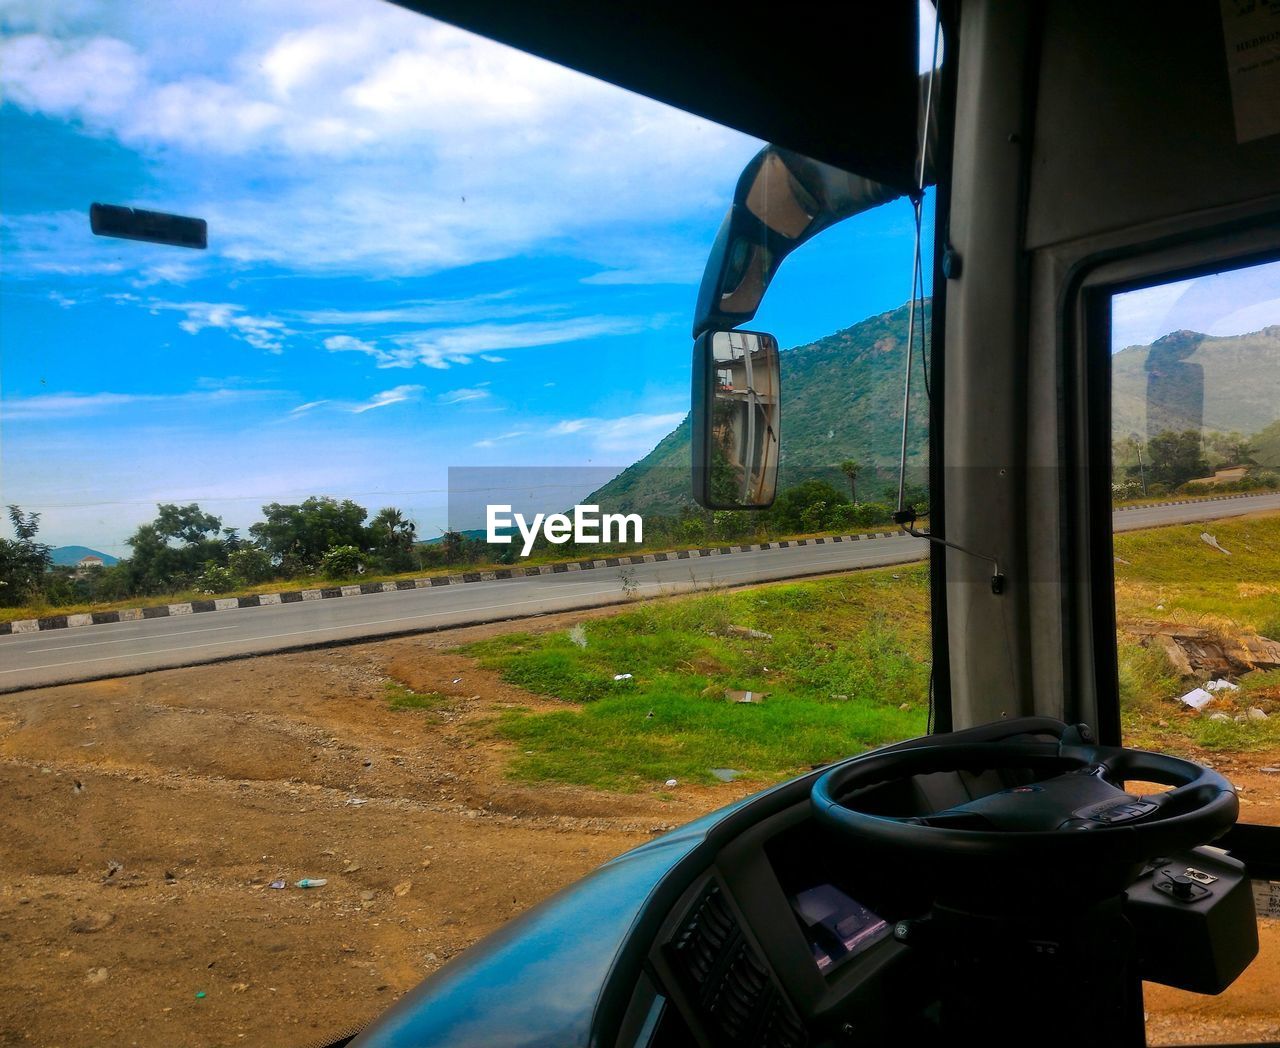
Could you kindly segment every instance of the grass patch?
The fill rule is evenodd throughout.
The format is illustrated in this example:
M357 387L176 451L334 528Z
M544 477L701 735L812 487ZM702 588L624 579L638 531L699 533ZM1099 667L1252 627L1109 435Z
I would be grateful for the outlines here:
M385 686L385 696L390 709L398 711L412 710L438 712L448 708L453 700L436 692L418 693L397 682L388 682Z
M1117 612L1118 620L1159 619L1240 632L1257 632L1280 640L1280 514L1229 519L1122 533L1114 536ZM1200 538L1202 533L1212 534L1230 556L1210 546Z
M851 573L845 577L642 603L624 613L582 624L576 644L573 631L539 635L516 632L461 649L514 685L564 701L564 708L550 712L507 710L491 728L518 748L509 770L514 778L623 790L651 788L672 777L684 782L714 782L712 768L733 768L752 781L769 782L864 749L925 731L929 664L927 567L916 565ZM1280 515L1158 528L1115 536L1119 619L1164 619L1280 637ZM1215 706L1233 718L1225 723L1197 715L1174 700L1197 682L1180 679L1160 650L1146 649L1123 633L1118 636L1122 714L1126 742L1172 752L1280 747L1280 673L1248 675L1239 690ZM762 706L726 702L727 690L765 691ZM768 632L772 641L733 634L731 625ZM1268 712L1268 720L1233 720L1253 706ZM1203 530L1215 535L1230 557L1200 541Z
M524 689L565 700L565 710L537 713L505 711L494 729L522 750L510 767L514 777L624 790L647 787L671 779L713 783L712 768L733 768L752 780L773 780L881 743L922 733L926 724L929 665L926 567L863 571L843 578L647 603L622 614L589 622L582 628L583 648L568 631L543 635L515 634L480 642L461 649ZM729 690L766 692L762 705L732 703L724 695ZM772 640L731 634L731 625L769 633Z
M1116 567L1117 616L1121 622L1141 619L1182 622L1227 634L1256 633L1280 640L1280 514L1230 519L1124 533L1115 537ZM1122 721L1126 741L1141 747L1187 753L1190 749L1237 751L1280 746L1280 671L1247 674L1239 680L1240 691L1221 694L1205 713L1196 713L1175 700L1202 681L1178 676L1162 651L1142 647L1121 631L1118 640ZM1266 720L1246 719L1249 708L1261 709L1269 715ZM1210 533L1230 556L1210 546L1199 536ZM1210 719L1213 712L1225 713L1229 720Z

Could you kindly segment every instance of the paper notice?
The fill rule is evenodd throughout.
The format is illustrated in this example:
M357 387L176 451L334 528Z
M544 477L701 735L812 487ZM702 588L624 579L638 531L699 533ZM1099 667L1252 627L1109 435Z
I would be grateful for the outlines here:
M1241 143L1280 133L1280 0L1220 0L1225 42L1227 67L1233 102L1237 142Z
M1254 879L1252 885L1257 916L1261 918L1280 919L1280 882Z

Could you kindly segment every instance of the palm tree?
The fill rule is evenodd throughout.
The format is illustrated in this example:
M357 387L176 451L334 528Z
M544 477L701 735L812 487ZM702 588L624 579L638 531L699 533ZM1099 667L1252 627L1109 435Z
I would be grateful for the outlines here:
M851 492L851 501L856 505L856 479L862 467L859 462L851 459L846 459L840 464L839 469L849 480Z

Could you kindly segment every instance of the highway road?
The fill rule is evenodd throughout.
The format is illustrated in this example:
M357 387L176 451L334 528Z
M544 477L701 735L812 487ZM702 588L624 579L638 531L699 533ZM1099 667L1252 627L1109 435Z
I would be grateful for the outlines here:
M621 572L629 572L636 596L654 596L717 586L734 586L915 561L925 556L925 540L897 537L749 552L518 578L106 624L0 637L0 692L109 677L246 656L609 605L626 601ZM1135 509L1115 513L1117 531L1233 516L1264 510L1280 510L1280 494L1238 499Z

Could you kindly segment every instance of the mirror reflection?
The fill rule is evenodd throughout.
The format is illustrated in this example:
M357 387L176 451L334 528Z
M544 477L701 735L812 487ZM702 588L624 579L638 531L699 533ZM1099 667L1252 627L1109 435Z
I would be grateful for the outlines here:
M712 397L707 437L708 500L715 506L740 508L763 507L773 503L780 446L779 433L780 381L777 341L769 334L731 331L713 333L711 340Z

